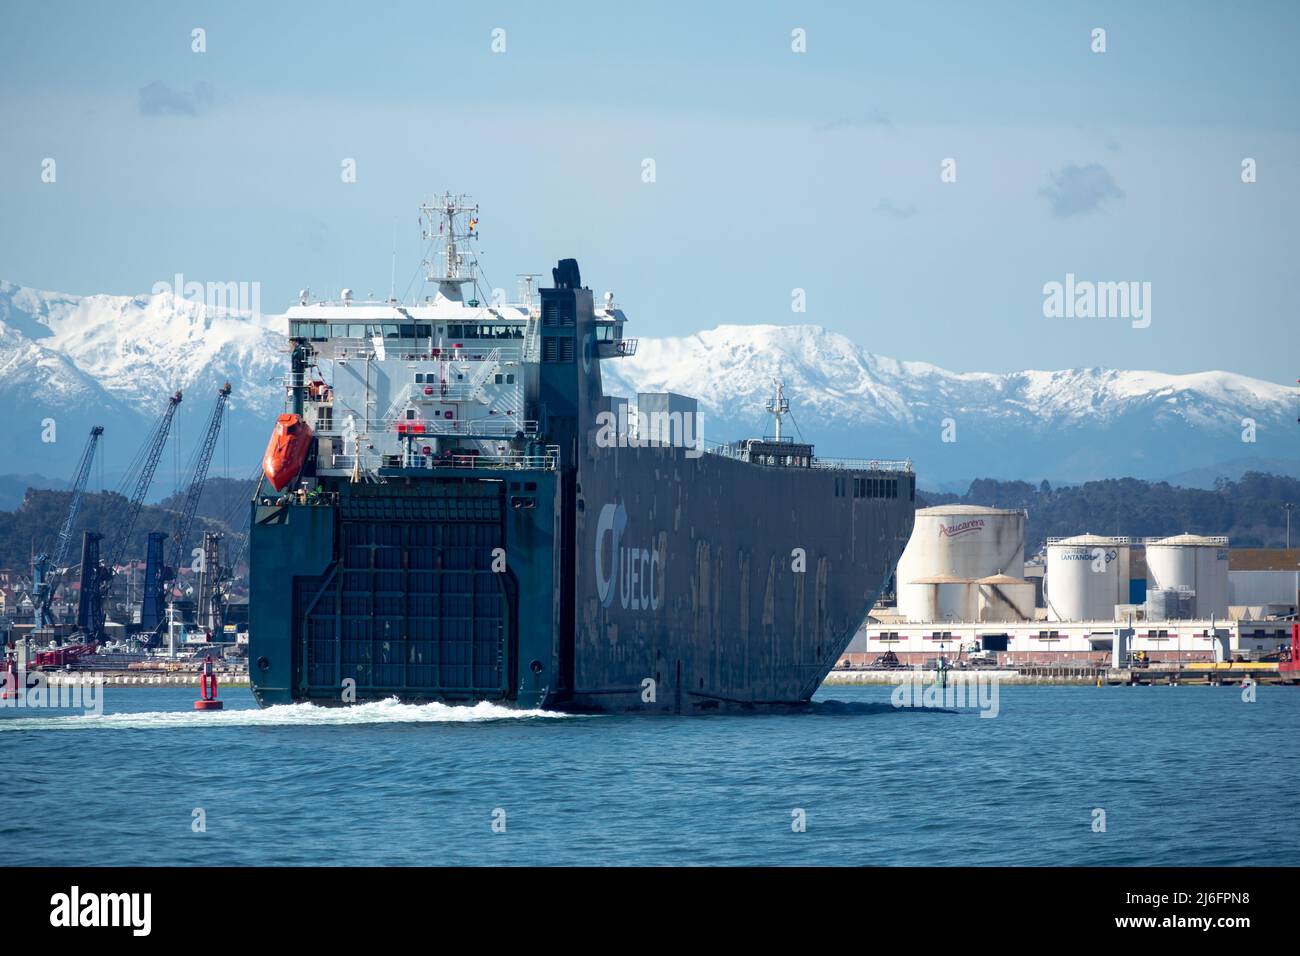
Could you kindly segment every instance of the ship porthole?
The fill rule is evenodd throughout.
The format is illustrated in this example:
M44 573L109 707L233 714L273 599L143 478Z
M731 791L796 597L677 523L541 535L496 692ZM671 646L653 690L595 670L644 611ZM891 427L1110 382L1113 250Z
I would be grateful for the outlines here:
M541 662L535 659L530 663L530 670L535 674L539 674L542 672L543 666Z
M270 661L264 656L257 659L257 666L264 671L268 670L270 666Z

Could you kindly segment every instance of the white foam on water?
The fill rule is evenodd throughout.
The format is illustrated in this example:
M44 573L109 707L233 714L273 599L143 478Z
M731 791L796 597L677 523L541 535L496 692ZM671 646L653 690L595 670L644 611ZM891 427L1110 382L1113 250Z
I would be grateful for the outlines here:
M0 716L0 732L24 730L140 729L192 728L210 726L317 726L422 723L466 723L539 718L564 718L572 715L535 709L519 709L483 701L472 705L450 705L441 703L411 704L389 699L350 706L320 706L309 703L278 705L263 709L208 711L183 710L154 712L125 712L99 715L82 714L23 717Z

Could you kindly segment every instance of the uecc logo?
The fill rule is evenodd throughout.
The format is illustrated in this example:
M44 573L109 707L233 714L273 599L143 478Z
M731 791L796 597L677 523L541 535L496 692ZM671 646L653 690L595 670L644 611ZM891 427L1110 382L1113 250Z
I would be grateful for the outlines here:
M660 557L657 549L631 548L622 545L622 536L627 524L627 515L623 504L607 504L601 510L597 525L594 560L598 596L603 607L610 607L617 593L622 608L658 610L659 602L657 591L660 568Z

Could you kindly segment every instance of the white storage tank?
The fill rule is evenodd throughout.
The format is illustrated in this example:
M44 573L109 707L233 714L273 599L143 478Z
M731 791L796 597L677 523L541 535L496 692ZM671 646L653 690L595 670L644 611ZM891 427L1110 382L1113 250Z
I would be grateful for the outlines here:
M1000 622L1015 622L1033 620L1034 616L1036 589L1034 582L1000 574L982 578L975 582L978 593L978 620L985 623Z
M920 509L916 512L913 532L897 566L896 575L899 612L912 622L935 621L936 600L949 607L965 602L969 621L973 621L976 608L971 592L973 581L1002 573L1014 578L1023 578L1024 511L964 505L949 505ZM957 579L937 583L952 585L936 598L936 583L927 580L938 577ZM961 584L965 587L965 598L957 597Z
M1048 540L1045 597L1049 621L1114 621L1116 605L1129 603L1130 542L1128 538L1084 534L1071 537Z
M916 594L914 602L919 617L915 619L927 622L972 622L975 618L975 584L970 580L951 575L936 575L916 580L912 584Z
M1229 604L1228 544L1227 537L1211 537L1189 534L1183 534L1146 543L1146 559L1151 590L1189 590L1195 592L1193 615L1199 619L1226 618Z

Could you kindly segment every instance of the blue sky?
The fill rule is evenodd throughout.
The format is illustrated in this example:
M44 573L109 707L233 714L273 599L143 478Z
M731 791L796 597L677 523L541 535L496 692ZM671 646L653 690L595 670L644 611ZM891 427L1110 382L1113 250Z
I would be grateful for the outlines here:
M263 309L279 311L299 289L387 294L396 236L398 294L409 288L421 253L415 208L421 198L450 187L481 202L482 264L489 283L514 291L516 273L547 271L557 257L575 256L597 294L613 289L641 335L685 334L721 323L811 323L834 329L881 354L966 370L1107 366L1180 372L1219 367L1281 382L1295 381L1298 334L1291 294L1300 206L1299 5L1282 3L753 4L91 3L7 0L0 20L0 278L57 291L141 293L179 272L194 280L261 282ZM1069 273L1083 279L1152 283L1152 325L1137 330L1124 320L1044 318L1042 286ZM1258 182L1241 183L1242 158L1257 160ZM57 182L41 183L41 161L57 160ZM191 52L192 28L205 29L207 53ZM955 158L957 182L940 182L940 163ZM1091 52L1091 30L1106 29L1106 53ZM791 52L792 29L806 30L807 53ZM806 289L807 312L791 312L792 289ZM341 162L356 159L357 182L342 182ZM642 159L655 159L656 182L641 182ZM505 29L506 52L491 52L493 29Z

